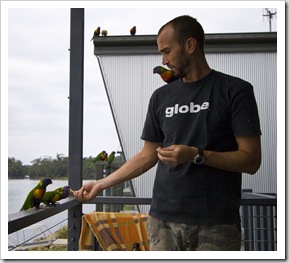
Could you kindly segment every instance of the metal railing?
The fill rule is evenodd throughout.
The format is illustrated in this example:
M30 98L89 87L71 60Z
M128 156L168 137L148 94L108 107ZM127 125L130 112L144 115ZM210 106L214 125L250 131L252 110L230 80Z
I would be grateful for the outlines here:
M248 192L244 192L240 210L244 240L244 250L249 251L277 251L277 200L276 195L264 194L259 194Z
M241 201L241 206L240 211L242 222L242 228L244 232L243 245L245 251L277 251L277 200L276 196L268 194L260 194L244 192ZM60 205L43 209L27 211L22 211L8 216L8 234L15 232L59 213L76 207L82 207L81 203L73 197L62 201ZM123 197L107 197L99 196L84 204L106 204L121 205L125 204L136 205L150 205L152 198ZM68 250L78 250L78 245L79 235L77 231L74 231L74 227L69 227L69 234L70 240L68 240ZM81 222L81 216L73 216L70 218L72 226ZM71 240L75 241L70 247L69 245ZM80 213L82 216L82 209Z

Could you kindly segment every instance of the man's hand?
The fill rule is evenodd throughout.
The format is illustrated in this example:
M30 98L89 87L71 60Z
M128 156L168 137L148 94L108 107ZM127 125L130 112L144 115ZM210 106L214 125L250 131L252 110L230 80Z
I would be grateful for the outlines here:
M156 149L158 154L158 158L164 163L170 165L176 165L191 161L193 157L197 154L197 148L184 145L171 145L173 146L165 147L166 148L159 147Z
M78 191L74 191L74 195L78 200L82 202L91 200L101 192L102 190L100 186L99 181L92 181L83 185Z

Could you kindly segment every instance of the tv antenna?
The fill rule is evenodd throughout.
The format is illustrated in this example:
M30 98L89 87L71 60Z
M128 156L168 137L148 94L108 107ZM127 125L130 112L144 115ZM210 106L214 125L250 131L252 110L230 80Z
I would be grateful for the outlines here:
M271 21L277 14L277 13L276 9L274 9L270 10L269 8L265 8L264 10L263 8L263 17L267 17L267 21L269 21L269 29L271 33L272 30Z

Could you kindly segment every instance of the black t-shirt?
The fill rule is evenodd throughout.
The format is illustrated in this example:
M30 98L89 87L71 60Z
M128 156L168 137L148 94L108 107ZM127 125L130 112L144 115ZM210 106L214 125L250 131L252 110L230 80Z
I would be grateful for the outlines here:
M238 148L235 137L251 135L261 135L258 112L252 85L244 80L221 73L213 70L209 75L193 83L185 83L180 80L175 81L158 89L152 94L141 138L146 141L157 142L162 142L164 147L176 144L182 144L219 152L234 151ZM195 224L227 224L240 222L239 211L241 192L241 174L217 169L204 165L196 165L190 162L174 166L168 166L159 161L156 174L153 191L153 199L149 214L160 219L178 223Z

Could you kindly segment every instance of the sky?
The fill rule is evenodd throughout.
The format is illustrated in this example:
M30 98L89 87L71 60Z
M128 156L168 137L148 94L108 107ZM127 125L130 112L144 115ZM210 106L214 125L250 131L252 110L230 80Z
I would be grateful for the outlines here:
M228 2L222 2L218 5L204 1L198 6L195 1L179 2L174 1L166 2L166 8L154 2L140 2L136 6L133 1L126 5L120 5L121 2L102 2L94 1L87 5L77 5L78 2L65 2L61 4L57 1L47 2L36 2L32 4L28 2L11 2L4 9L2 19L4 30L1 30L1 56L7 58L6 71L1 65L1 75L7 75L7 83L1 83L1 96L7 95L7 105L1 104L1 112L7 112L7 119L1 120L1 128L7 129L8 157L13 157L25 164L29 164L32 160L48 156L55 158L58 153L68 156L69 86L70 7L85 7L84 68L84 113L83 136L83 157L94 156L104 149L108 152L121 150L97 60L93 53L94 49L91 39L95 28L99 26L108 31L108 35L128 35L131 27L135 25L137 29L137 35L155 35L163 24L177 16L186 14L195 17L203 26L205 33L269 32L269 21L263 17L264 8L273 8L277 6L271 2L243 2L233 5ZM277 31L278 11L277 15L272 21L272 31ZM178 6L187 7L182 9ZM2 0L1 5L6 2Z

